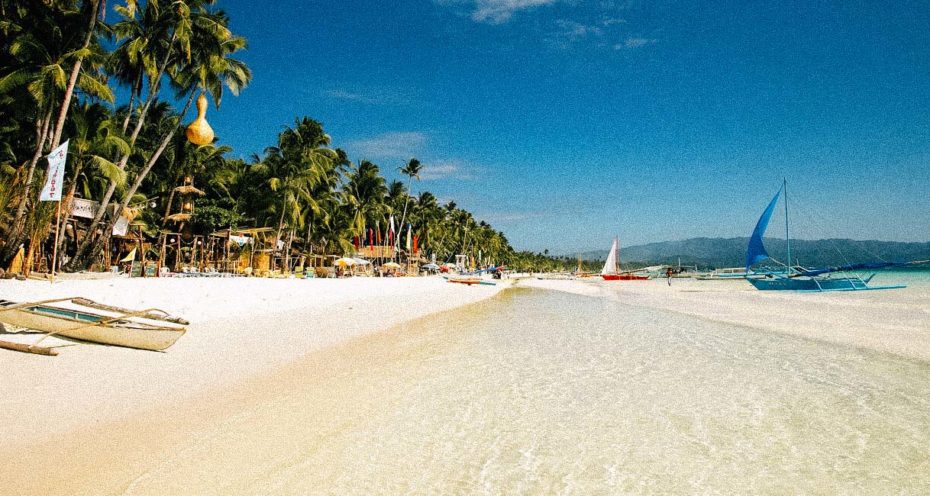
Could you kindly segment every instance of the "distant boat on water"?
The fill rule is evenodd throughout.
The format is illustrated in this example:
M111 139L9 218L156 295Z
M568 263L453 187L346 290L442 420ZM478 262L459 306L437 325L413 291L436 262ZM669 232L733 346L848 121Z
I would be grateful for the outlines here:
M601 276L605 281L628 280L649 280L649 275L640 275L629 272L621 272L619 269L619 240L615 236L610 251L601 272Z
M864 278L852 272L859 270L872 270L895 266L909 265L916 262L886 262L851 264L841 266L812 269L792 266L788 222L787 185L785 181L759 219L747 246L745 273L750 275L756 274L761 277L748 277L748 281L759 290L782 290L820 292L829 291L846 291L892 289L904 288L904 285L868 286L875 273ZM763 244L763 237L780 197L784 192L785 206L787 260L782 271L750 272L751 266L762 261L771 259Z

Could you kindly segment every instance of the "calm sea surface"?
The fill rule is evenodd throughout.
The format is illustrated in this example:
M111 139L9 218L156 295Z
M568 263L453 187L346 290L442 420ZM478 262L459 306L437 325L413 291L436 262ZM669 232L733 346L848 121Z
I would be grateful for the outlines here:
M283 393L278 405L261 405L263 413L276 408L289 413L269 414L294 448L239 488L270 493L562 494L685 493L930 494L930 365L891 356L627 306L606 300L538 290L516 289L471 308L424 319L392 332L401 334L357 343L306 372L324 376L307 387Z

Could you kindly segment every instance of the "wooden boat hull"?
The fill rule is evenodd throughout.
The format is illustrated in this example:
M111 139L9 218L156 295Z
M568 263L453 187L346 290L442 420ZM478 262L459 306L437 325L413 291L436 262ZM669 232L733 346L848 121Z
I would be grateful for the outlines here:
M483 280L476 278L449 278L447 282L453 283L469 285L474 285L481 284Z
M125 319L116 320L105 324L96 325L106 317L86 312L44 305L38 305L4 310L0 306L0 322L73 339L117 346L156 351L161 351L173 345L186 331L185 327L156 325Z
M813 277L795 277L773 276L774 277L751 278L747 280L759 290L771 290L813 292L874 290L883 289L900 289L906 286L869 286L868 284L872 277L864 279L857 277L846 278L842 277L831 278Z
M649 276L645 276L630 274L602 274L601 277L606 281L616 281L620 280L629 281L640 281L649 280Z

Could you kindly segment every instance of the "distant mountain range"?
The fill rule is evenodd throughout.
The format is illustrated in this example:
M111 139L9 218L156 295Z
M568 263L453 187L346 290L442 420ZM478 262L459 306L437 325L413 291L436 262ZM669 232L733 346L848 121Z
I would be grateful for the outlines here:
M700 268L740 267L744 265L748 237L735 238L695 238L679 241L660 242L626 247L621 246L620 257L624 266L629 263L641 266L664 264L680 264L691 266L696 265ZM889 242L885 241L838 239L819 240L791 240L791 251L792 261L805 266L827 266L861 262L930 260L930 242ZM784 239L766 238L764 243L770 255L783 263L786 259L786 244ZM605 249L565 255L569 258L580 257L584 260L604 260L609 252Z

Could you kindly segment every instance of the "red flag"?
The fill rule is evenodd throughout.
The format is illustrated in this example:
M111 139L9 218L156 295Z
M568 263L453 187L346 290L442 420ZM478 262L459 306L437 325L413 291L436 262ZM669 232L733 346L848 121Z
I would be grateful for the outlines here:
M415 256L418 252L418 237L419 236L415 235L413 237L413 253Z
M359 236L354 236L354 240L353 238L355 250L358 251L359 249Z

